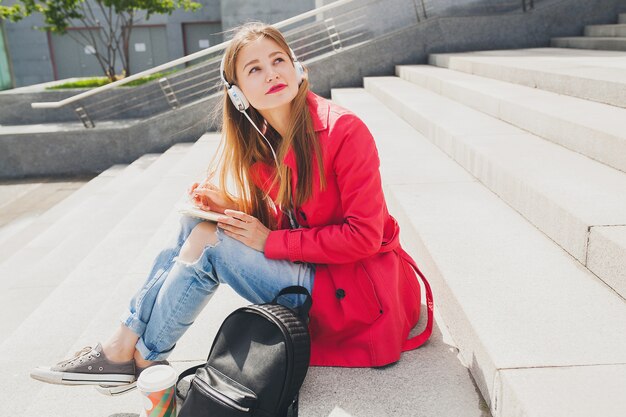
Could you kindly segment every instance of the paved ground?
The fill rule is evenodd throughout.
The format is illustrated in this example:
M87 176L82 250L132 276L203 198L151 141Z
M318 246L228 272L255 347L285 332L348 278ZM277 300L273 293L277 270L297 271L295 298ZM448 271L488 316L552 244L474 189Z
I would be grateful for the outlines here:
M0 181L0 242L22 229L38 216L68 196L91 179L91 177L80 177L78 178L58 179L42 178L22 180Z

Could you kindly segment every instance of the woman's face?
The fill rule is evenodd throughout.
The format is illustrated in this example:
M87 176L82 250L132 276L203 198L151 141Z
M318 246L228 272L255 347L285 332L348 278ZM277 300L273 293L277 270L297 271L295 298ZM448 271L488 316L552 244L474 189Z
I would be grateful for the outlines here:
M270 109L280 107L289 103L296 97L298 90L298 78L294 67L288 54L273 39L263 37L246 45L240 50L236 60L236 72L237 84L253 107L259 110Z

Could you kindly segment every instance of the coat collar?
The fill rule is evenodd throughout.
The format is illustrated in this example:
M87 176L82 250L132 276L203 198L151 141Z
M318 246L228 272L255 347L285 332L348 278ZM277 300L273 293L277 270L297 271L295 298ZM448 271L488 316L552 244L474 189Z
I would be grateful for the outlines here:
M308 91L306 99L310 114L312 118L314 129L317 132L328 129L328 123L330 108L330 104L328 100L315 94L315 93Z
M306 100L309 112L311 116L314 129L315 132L319 132L327 129L330 109L330 102L324 98L317 95L311 91L308 90ZM296 166L295 153L292 146L288 151L283 160L283 163L291 168L292 172L296 172Z

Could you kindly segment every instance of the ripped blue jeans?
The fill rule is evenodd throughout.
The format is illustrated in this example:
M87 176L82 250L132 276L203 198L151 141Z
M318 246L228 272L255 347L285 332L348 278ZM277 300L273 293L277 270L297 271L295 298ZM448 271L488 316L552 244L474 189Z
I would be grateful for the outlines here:
M122 318L122 323L139 336L136 348L144 359L154 361L167 358L180 338L194 321L221 283L226 283L244 298L253 303L270 302L282 288L292 285L301 285L312 291L314 272L314 265L305 263L296 264L289 261L267 259L265 255L226 235L220 228L216 229L217 243L206 245L197 261L187 262L177 259L182 247L193 229L202 220L182 216L180 229L175 241L159 253L144 284L131 300L129 309ZM282 304L292 307L300 305L305 297L297 295L289 295L278 299Z

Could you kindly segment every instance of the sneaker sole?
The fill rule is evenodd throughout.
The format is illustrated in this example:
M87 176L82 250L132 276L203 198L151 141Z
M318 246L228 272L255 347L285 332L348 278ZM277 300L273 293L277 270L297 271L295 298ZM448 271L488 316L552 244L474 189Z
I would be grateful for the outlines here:
M116 396L125 394L136 389L136 382L136 378L133 383L121 385L99 385L95 387L98 392L106 396ZM152 364L155 365L166 365L171 366L169 362L165 360Z
M48 383L62 385L97 385L104 384L113 386L114 385L126 385L134 381L134 375L114 374L103 374L99 375L95 374L75 373L52 371L48 368L36 368L30 373L31 378Z
M133 383L115 386L109 386L97 385L95 388L99 393L108 396L116 396L125 394L132 391L136 389L136 382L131 382Z

